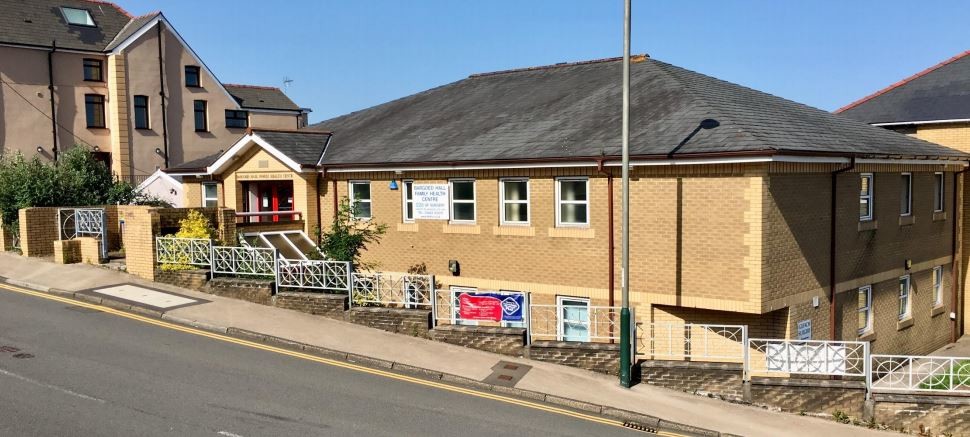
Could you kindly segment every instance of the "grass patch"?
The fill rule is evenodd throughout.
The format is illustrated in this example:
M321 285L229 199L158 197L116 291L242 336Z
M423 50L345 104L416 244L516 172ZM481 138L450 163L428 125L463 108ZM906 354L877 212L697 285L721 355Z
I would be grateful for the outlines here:
M963 360L956 363L954 367L953 374L949 374L949 368L946 373L933 375L926 381L920 383L919 388L929 390L950 390L955 387L964 386L970 387L970 360Z

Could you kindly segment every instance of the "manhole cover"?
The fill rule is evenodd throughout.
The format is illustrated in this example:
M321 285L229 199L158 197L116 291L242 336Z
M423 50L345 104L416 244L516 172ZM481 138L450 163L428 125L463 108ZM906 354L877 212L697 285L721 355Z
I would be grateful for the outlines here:
M19 352L20 350L21 349L15 347L9 346L0 346L0 352L9 353Z
M22 359L29 359L34 357L34 355L33 354L25 353L18 353L13 355L13 358Z
M492 367L493 373L484 379L483 382L501 386L514 387L531 368L531 366L507 361L500 361Z

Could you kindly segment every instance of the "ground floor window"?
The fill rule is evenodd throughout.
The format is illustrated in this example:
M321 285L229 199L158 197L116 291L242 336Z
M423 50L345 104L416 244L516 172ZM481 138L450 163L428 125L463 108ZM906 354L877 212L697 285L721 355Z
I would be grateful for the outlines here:
M910 299L911 285L911 279L910 275L906 275L899 278L899 312L898 310L899 320L904 320L910 317L911 313L911 303Z
M370 181L350 181L350 199L353 210L353 217L361 219L370 219L372 216L371 201L371 192Z
M414 221L414 201L413 180L402 180L403 192L403 209L402 214L403 222L409 223Z
M266 181L264 182L243 182L242 187L244 194L243 199L244 223L289 221L297 219L298 215L294 213L294 198L293 181ZM274 212L289 212L289 214L271 214Z
M872 289L871 284L858 288L858 333L863 334L869 332L872 328Z
M938 266L933 268L933 298L934 306L943 306L943 266Z
M559 296L557 299L558 320L557 335L559 341L589 342L590 338L589 325L590 327L590 301L586 298Z
M202 186L202 201L203 207L218 207L218 185L215 183L203 183Z
M450 180L451 190L451 221L454 223L475 223L476 219L476 207L475 180L471 179Z
M556 222L557 226L587 226L590 224L589 217L589 183L588 178L558 178L556 186Z

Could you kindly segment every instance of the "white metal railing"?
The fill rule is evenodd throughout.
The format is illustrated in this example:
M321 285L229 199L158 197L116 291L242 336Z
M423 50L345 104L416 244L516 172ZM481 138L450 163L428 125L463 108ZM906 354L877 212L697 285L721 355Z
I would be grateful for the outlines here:
M202 266L209 266L211 263L212 247L212 240L208 239L180 238L174 237L156 237L156 258L158 263L163 264L182 264Z
M106 216L104 208L58 208L59 238L63 240L70 240L81 237L89 237L97 239L99 242L101 258L108 258L108 248L106 230Z
M638 353L648 359L724 362L743 362L748 338L748 327L744 325L730 325L648 322L637 323Z
M619 341L621 335L620 322L620 307L597 306L576 307L588 309L585 316L580 315L572 319L566 318L565 309L569 307L558 305L540 305L530 304L529 309L529 331L530 341L543 340L596 342L614 342ZM631 315L631 323L636 319Z
M298 221L302 219L302 212L298 211L259 211L257 212L237 212L235 215L237 219L237 223L269 223L293 221Z
M411 308L426 308L431 309L433 305L434 275L418 275L414 274L394 275L378 272L376 273L353 273L350 303L354 306L367 306L372 305Z
M239 247L212 246L211 265L212 275L219 274L247 275L258 276L276 276L276 270L277 250L272 248Z
M351 262L326 260L295 260L277 259L277 266L276 281L278 287L290 288L313 289L349 293L351 286Z
M868 384L872 391L897 391L934 393L949 392L970 392L970 357L961 357L910 356L898 355L871 355L871 368Z
M765 339L748 339L746 375L801 374L850 376L865 377L868 371L868 342Z

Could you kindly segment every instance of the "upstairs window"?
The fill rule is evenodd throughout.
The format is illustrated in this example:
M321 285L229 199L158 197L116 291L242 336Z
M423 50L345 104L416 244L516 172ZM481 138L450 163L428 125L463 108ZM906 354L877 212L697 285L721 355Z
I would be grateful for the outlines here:
M352 207L352 217L360 219L370 219L372 216L372 210L371 187L369 181L349 181L350 200Z
M66 22L71 25L91 27L96 27L96 24L93 19L88 10L68 7L61 7L61 11Z
M200 74L200 67L196 66L184 66L185 78L185 87L201 87Z
M912 173L902 173L901 176L900 210L900 216L909 216L912 212Z
M873 174L869 173L862 173L860 176L860 220L864 221L873 220Z
M208 131L207 114L207 102L204 100L194 100L194 115L195 131L200 132L204 132Z
M248 111L236 110L225 110L226 123L226 127L231 128L246 128L249 126L248 121Z
M938 172L934 174L934 212L943 212L945 204L944 195L944 173Z
M86 94L85 97L86 122L88 128L105 128L105 99L103 95L95 94Z
M451 180L451 221L455 223L474 223L476 220L476 208L475 181L470 179L464 179L462 180Z
M556 191L556 212L557 226L589 226L589 186L587 178L561 178L557 180Z
M134 124L136 129L149 129L149 122L148 97L143 95L136 95L134 98Z
M83 59L83 71L84 81L88 81L103 82L103 64L101 60L97 59Z

